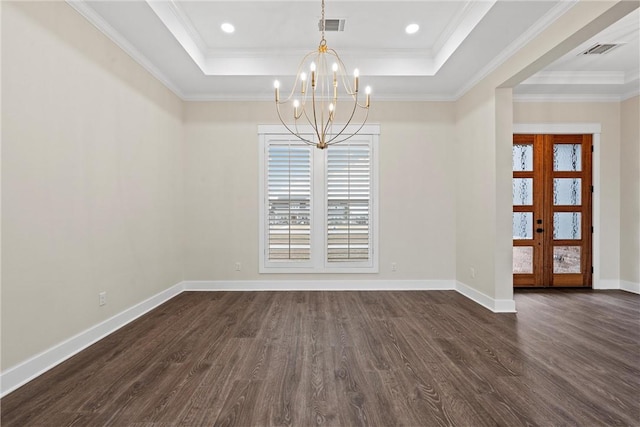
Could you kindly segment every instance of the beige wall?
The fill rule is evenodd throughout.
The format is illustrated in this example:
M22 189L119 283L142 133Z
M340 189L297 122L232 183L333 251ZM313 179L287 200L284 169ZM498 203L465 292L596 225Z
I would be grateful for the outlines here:
M595 276L605 280L619 280L620 260L620 102L568 103L541 103L515 102L514 107L514 122L519 123L597 123L601 124L601 137L599 159L600 166L599 171L593 171L600 174L600 273Z
M493 298L495 294L495 273L494 268L496 236L496 209L495 126L495 98L491 96L480 98L468 96L457 102L456 139L457 178L456 199L456 279Z
M2 308L2 371L35 355L181 281L182 277L181 218L182 102L64 2L2 2ZM99 291L108 291L108 304L98 307Z
M620 195L621 201L620 224L620 280L640 284L640 118L640 97L636 96L621 103L620 170Z
M453 103L377 103L368 122L381 125L379 178L380 182L379 205L380 274L318 275L283 275L258 273L258 193L259 189L257 124L274 124L277 120L271 102L248 105L244 103L188 103L185 107L185 179L186 233L185 280L284 280L377 279L394 280L455 279L455 273L455 171L453 155ZM234 272L234 262L242 262L242 271ZM397 262L397 272L391 272L391 262Z

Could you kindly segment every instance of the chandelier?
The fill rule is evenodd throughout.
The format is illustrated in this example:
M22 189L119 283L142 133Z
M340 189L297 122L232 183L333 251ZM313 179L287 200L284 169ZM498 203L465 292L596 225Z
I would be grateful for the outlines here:
M288 97L280 99L280 81L274 81L276 109L279 119L288 131L304 142L320 149L345 141L358 133L367 121L369 109L371 88L367 86L365 90L366 97L363 103L359 102L359 70L354 70L352 80L347 74L345 66L335 50L328 47L325 38L325 1L322 2L320 29L322 34L318 48L304 56L298 67L294 84ZM299 129L299 122L310 125L313 130L312 135L301 131L309 128ZM334 120L339 112L344 121L343 125L334 124ZM349 127L355 118L361 118L355 128ZM288 124L284 116L292 120L292 124Z

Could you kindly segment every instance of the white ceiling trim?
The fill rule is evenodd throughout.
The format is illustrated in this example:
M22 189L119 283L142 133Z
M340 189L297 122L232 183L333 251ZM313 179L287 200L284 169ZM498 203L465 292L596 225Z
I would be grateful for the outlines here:
M628 99L632 98L636 96L640 96L640 87L637 88L626 93L621 96L620 97L620 101L624 101Z
M617 72L607 71L541 71L519 84L524 85L589 85L593 84L602 85L619 85L624 84L626 79L625 72L621 71Z
M113 42L154 77L158 80L177 96L184 100L184 95L180 89L162 72L125 38L88 5L85 0L65 0L69 5L86 19L108 38Z
M458 92L454 95L454 99L459 99L467 92L496 69L509 58L531 41L562 15L574 6L580 0L568 0L559 3L555 6L518 38L514 41L488 64L480 70L477 74L458 90Z
M604 94L599 95L595 94L513 94L513 102L590 102L619 102L626 99L618 95Z
M239 95L215 95L211 94L201 95L188 95L183 98L184 101L205 102L210 101L214 102L223 101L238 102L263 101L273 103L273 95L267 95L262 96L256 95L249 95L245 96ZM384 96L380 97L376 96L372 102L445 102L454 102L457 100L450 96L426 95L417 95L395 96Z
M631 71L626 72L624 78L624 82L625 84L640 80L640 69L636 69Z
M302 51L290 51L245 49L245 50L208 49L199 33L178 2L171 0L145 0L150 7L206 76L291 76L298 66L300 58L308 52ZM348 56L357 63L366 76L432 76L436 74L491 9L497 0L478 1L468 1L447 27L436 43L438 50L422 49L401 49L342 51L343 56Z

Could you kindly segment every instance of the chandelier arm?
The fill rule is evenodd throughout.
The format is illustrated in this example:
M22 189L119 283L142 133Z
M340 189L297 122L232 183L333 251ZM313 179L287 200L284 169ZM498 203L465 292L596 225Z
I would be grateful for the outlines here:
M308 125L314 129L314 131L316 130L313 125L311 118L307 112L307 109L305 108L305 104L302 104L302 110L300 114L301 117L303 113ZM304 140L307 141L313 145L317 145L317 142L312 142L308 140ZM318 137L318 141L320 141L320 137L319 137L317 132L312 132ZM298 133L297 123L296 121L296 130ZM315 104L311 106L314 108Z
M280 120L283 125L291 134L295 136L302 141L310 145L315 145L315 142L311 141L300 136L300 135L297 131L295 132L288 126L282 118L279 107L279 103L276 103L276 108L279 120Z
M342 129L338 132L336 133L334 137L329 139L329 141L327 141L327 145L328 144L334 140L342 135L353 119L355 113L358 106L357 100L357 96L355 100L354 98L354 104L349 118L346 122ZM365 117L365 121L366 123L366 119Z
M342 134L339 134L335 136L330 142L327 142L327 145L332 145L343 142L349 139L360 132L360 131L364 126L368 117L369 110L367 108L367 113L364 120L356 131L344 138L336 141L333 140Z
M294 123L295 131L295 133L292 132L294 136L295 136L303 142L308 145L315 146L316 144L316 142L306 139L300 136L300 132L298 128L297 119Z
M337 108L337 99L333 102L334 109L332 112L330 109L329 115L323 129L323 134L326 139L327 132L328 134L329 129L332 129L334 116L335 112Z
M333 123L332 119L330 118L326 123L323 130L323 134L326 135L327 135L328 130L332 127Z
M350 81L347 80L347 71L345 66L342 60L334 49L328 48L328 52L335 57L336 60L339 64L340 68L342 71L340 78L342 82L342 85L345 90L346 94L352 96L352 97L357 96L357 92L351 90Z
M320 130L318 129L317 118L316 108L315 91L315 87L312 87L312 106L313 118L314 120L312 126L318 138L318 142L319 144L323 144L324 143L323 139L324 135L320 136Z
M298 66L296 74L296 78L289 94L281 103L285 103L291 100L293 97L300 81L300 76L304 65L308 58L314 55L317 55L317 51L311 51L306 54L301 61ZM305 96L306 98L306 93Z

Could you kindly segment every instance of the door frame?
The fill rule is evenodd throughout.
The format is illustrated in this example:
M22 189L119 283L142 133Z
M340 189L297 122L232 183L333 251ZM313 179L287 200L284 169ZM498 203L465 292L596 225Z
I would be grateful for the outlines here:
M613 289L601 280L600 273L600 253L601 223L600 206L601 202L600 191L600 149L601 123L514 123L513 128L513 134L592 134L592 140L593 149L592 158L592 184L594 188L592 196L592 223L594 230L592 237L592 263L593 267L592 282L592 289Z

